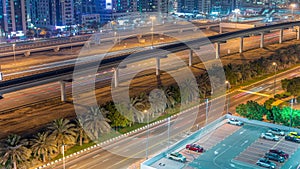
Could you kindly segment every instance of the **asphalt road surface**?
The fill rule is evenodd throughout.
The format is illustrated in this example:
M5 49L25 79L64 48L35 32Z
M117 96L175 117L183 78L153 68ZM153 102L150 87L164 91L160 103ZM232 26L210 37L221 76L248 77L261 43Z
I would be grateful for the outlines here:
M138 139L134 139L137 137L140 138L140 137L144 138L148 135L146 130L131 138L124 139L114 144L109 145L113 147L117 147L119 153L120 152L125 151L129 157L122 157L106 151L100 148L87 154L83 153L83 154L74 158L69 158L66 164L67 168L113 168L115 169L126 168L133 163L138 161L143 158L131 158L135 156L145 155L146 153L145 149L146 145L146 141L142 142ZM205 105L201 105L199 109L195 122L192 120L182 120L174 119L179 126L178 128L172 128L170 136L173 140L173 143L177 141L181 138L185 138L184 134L188 129L184 127L188 126L192 121L195 128L198 123L201 126L205 125ZM157 135L160 139L150 139L149 144L149 154L154 154L166 148L166 140L167 142L166 134L161 133L166 133L167 129L166 123L161 125L154 128L150 128L151 136ZM259 101L265 99L265 96L258 95L254 94L247 94L244 96L240 96L242 92L234 92L229 96L233 98L239 95L239 98L234 99L230 107L230 111L234 112L236 105L247 101L248 100L255 100ZM263 82L261 82L255 85L255 87L252 86L244 89L245 90L252 90L257 87L260 88L264 88L260 92L268 93L272 91L274 85L268 85L270 82L270 80L266 80ZM222 113L224 109L224 104L221 108L221 105L220 108L209 111L209 119L214 120L218 118ZM295 76L295 71L299 71L299 69L290 72L282 74L278 76L278 80L284 78L288 77ZM213 104L217 104L216 108L220 104L223 104L224 97L215 100ZM188 112L186 117L193 116L197 112L197 108ZM237 144L242 144L243 142L242 138L233 140ZM253 139L254 137L249 134L244 137L250 137L246 139ZM249 130L250 133L256 131L250 127ZM63 166L60 165L53 168L60 168ZM230 156L231 151L226 151ZM233 148L228 146L227 149ZM215 161L220 159L216 158ZM171 127L173 124L171 122Z

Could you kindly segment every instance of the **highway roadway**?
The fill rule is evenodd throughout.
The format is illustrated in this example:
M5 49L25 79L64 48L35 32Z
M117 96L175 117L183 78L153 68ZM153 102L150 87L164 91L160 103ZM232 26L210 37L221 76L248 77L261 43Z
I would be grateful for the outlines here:
M80 46L84 44L85 43L80 43L89 40L92 35L92 34L88 35L81 35L70 37L57 38L46 40L39 41L35 42L31 42L18 44L15 46L15 50L17 54L20 54L19 50L20 51L29 50L34 51L38 51L36 50L42 51L42 49L47 50L52 49L56 46L60 46L64 45L71 46L70 44L73 44L73 46ZM120 30L101 32L97 33L99 36L99 41L101 38L101 42L109 41L113 41L116 39L121 39L125 37L135 37L138 35L146 35L146 34L150 35L151 33L151 27L147 26L145 27L130 29ZM178 24L167 23L169 24L159 25L155 25L155 33L178 32L181 30L186 30L193 29L193 27L189 26L192 24L176 23ZM0 46L0 56L8 56L7 54L13 55L13 48L12 44L10 45ZM218 26L218 24L206 24L202 26L200 26L200 28L204 29L208 26ZM42 48L40 49L37 48Z
M34 89L30 89L33 91L37 93L38 93L39 96L38 100L42 99L46 99L49 97L47 97L48 95L47 94L43 96L40 95L40 92ZM47 90L50 95L51 93L51 88L48 88L44 86L41 86L41 93L45 93L43 91ZM223 110L215 110L216 114L209 119L212 120L213 120L215 115L217 118ZM247 94L247 97L249 97L251 96L252 99L257 99L259 100L263 97L259 95L256 97L251 95L249 96ZM128 160L123 160L120 162L121 167L123 164L123 162L127 162L131 160L135 161L135 159L132 159ZM105 159L104 158L103 163L104 163L108 162L106 163L113 162ZM111 167L120 167L119 164L119 163L113 163L116 164ZM8 106L3 102L2 102L3 100L2 99L1 104L3 103L3 106L0 106L0 107L4 107ZM161 147L157 147L159 148L153 148L153 151L161 149ZM203 121L203 114L198 117L202 117L202 120L200 118L200 121L198 122ZM16 104L15 100L22 99L20 98L16 98L15 96L14 104ZM101 155L94 157L95 160L97 160L99 156L103 157ZM271 87L268 87L262 86L262 88L267 88L266 90ZM100 167L98 166L98 162L96 162L95 167ZM234 107L235 102L233 101L231 103ZM126 152L128 151L128 153L133 153L128 150ZM115 159L119 159L119 157L115 157ZM12 93L13 96L16 93ZM230 109L230 111L235 111L231 109ZM29 100L32 100L28 98L26 98ZM140 66L144 66L146 65L142 65ZM157 133L161 133L160 131ZM292 75L295 76L295 75L296 74ZM42 88L45 87L44 89ZM184 129L184 124L183 127ZM8 95L10 95L9 93ZM264 96L263 98L265 98ZM237 98L236 100L238 100ZM244 100L243 98L242 100ZM177 139L179 139L178 137ZM120 158L122 158L121 156ZM126 165L128 165L127 163ZM110 166L109 164L108 166ZM267 92L268 94L268 91Z
M6 114L6 112L23 107L30 110L31 108L26 107L36 107L36 105L41 104L47 105L49 109L55 112L60 112L59 107L50 107L46 100L51 100L51 102L54 100L59 100L60 92L60 88L59 83L51 83L49 84L40 86L15 92L8 94L4 95L5 99L1 100L0 105L0 110L2 113L0 116L2 120L1 124L4 128L3 129L0 134L2 137L6 135L11 132L11 130L18 132L33 130L33 131L41 125L43 125L56 118L61 116L56 113L46 112L42 113L34 111L29 114L25 116L19 116L19 112ZM98 81L103 80L103 82L98 84L96 88L101 88L108 85L110 86L111 84L112 69L108 69L101 72L99 72L98 75L102 75L103 78L98 78ZM139 69L147 67L153 67L155 62L154 60L147 62L142 62L135 64L135 69ZM235 41L230 41L223 46L221 51L225 53L226 51L226 47L234 46L238 40L237 38ZM107 91L103 92L102 90L99 90L97 96L97 97L105 99L109 98ZM68 108L62 108L71 111L68 113L64 113L64 116L74 116L72 106L70 104ZM187 62L188 55L187 52L181 52L177 54ZM226 57L221 61L225 63L233 61L230 57ZM71 90L71 84L67 83L66 87L69 97ZM162 59L162 66L168 64L165 59ZM40 116L43 120L35 120L36 116ZM251 60L251 58L243 57L242 60ZM67 61L63 61L62 64L69 62ZM276 40L276 33L273 38ZM56 66L50 64L46 66ZM154 70L149 72L150 74L154 72ZM4 127L5 126L11 126L11 128ZM152 83L150 80L148 83ZM16 123L17 120L20 123ZM194 61L197 62L196 58ZM198 70L197 68L193 70ZM57 103L60 105L62 103ZM251 43L248 44L251 45Z
M66 53L65 55L68 59L60 61L55 61L51 53L51 57L50 59L47 53L42 53L38 55L27 58L16 56L16 61L15 63L12 57L11 60L1 58L2 65L2 71L4 74L4 79L10 79L46 71L49 70L60 68L64 66L69 66L75 63L76 59L70 59L70 58L75 53L71 51L72 55L70 57L70 53ZM221 56L225 55L239 52L239 39L229 39L226 44L221 44ZM186 31L182 33L175 33L177 38L178 36L182 42L183 41L197 37L209 36L213 35L211 32L204 30L202 31ZM244 39L244 51L260 47L259 46L260 36L252 36ZM111 55L117 55L123 53L128 53L140 51L145 49L142 47L129 47L132 46L141 45L135 42L131 44L129 42L126 47L126 49L111 53ZM273 32L265 35L265 44L268 45L274 43L278 43L278 36L279 32ZM284 40L292 39L296 37L296 32L292 32L291 30L284 30ZM111 48L111 43L102 43L103 47L101 48L104 49ZM100 48L96 50L93 50L93 53L89 53L90 56L96 53L103 52ZM37 62L36 59L40 59L36 56L41 56L40 58L43 58L42 61ZM61 60L61 56L58 56L56 60ZM33 65L41 62L46 64ZM48 60L51 60L51 63L44 63ZM73 51L78 51L78 49L73 49ZM172 33L167 34L172 36ZM118 47L118 44L113 45ZM170 40L164 39L168 42ZM27 62L22 63L23 60ZM95 56L91 56L91 59ZM149 37L147 38L150 42Z
M117 141L119 142L109 144L102 149L98 149L67 159L66 168L102 168L119 169L126 168L132 164L132 163L140 161L146 153L146 140L141 138L147 138L147 129L128 138ZM172 119L170 136L172 144L187 136L186 133L190 129L186 127L193 123L193 130L195 130L197 123L201 127L205 125L205 105L201 105L201 106L186 112L187 115L181 116L177 119ZM235 106L241 103L244 103L248 100L255 100L259 102L268 98L266 95L272 95L273 91L273 82L271 78L262 81L254 85L244 88L247 91L256 91L256 94L250 94L246 92L241 92L237 91L230 94L231 101L230 108L230 112L235 112ZM167 147L167 122L150 129L148 154L156 154ZM216 119L224 113L224 97L220 97L212 102L209 107L214 107L214 109L210 109L209 114L209 121ZM284 78L299 76L300 67L297 69L283 73L277 76L278 81ZM113 152L120 154L126 154L128 157L124 157L105 151L110 148L114 148ZM198 109L199 110L195 121L189 118L194 116ZM55 168L62 168L62 165L52 167ZM279 90L279 83L276 88Z
M15 64L12 59L9 62L6 58L2 63L2 71L4 74L4 79L10 79L38 73L47 71L48 70L59 69L59 68L73 65L77 59L71 59L53 62L53 57L49 58L44 56L44 61L40 61L37 63L43 62L47 60L52 60L51 63L47 63L38 65L32 65L38 62L34 60L39 59L39 57L34 57L33 60L21 57L17 57L17 61ZM226 42L221 44L221 56L227 55L229 54L238 53L239 45L239 39L231 39ZM244 51L254 49L259 47L260 40L260 36L252 36L244 39ZM275 43L278 43L278 36L279 32L273 32L265 35L265 44L267 45ZM195 33L200 34L197 36L204 36L203 34L191 31L186 32L175 35L183 40L186 39L190 39L195 37ZM145 49L142 47L137 47L110 53L110 55L117 55L123 53L128 53L140 51ZM292 39L296 37L296 32L289 30L284 30L284 40L288 40ZM110 48L112 44L104 44L105 46L102 48ZM85 61L92 61L95 56L91 56L90 60L85 57ZM66 54L68 58L70 58L69 54ZM58 56L57 59L62 60ZM102 51L96 50L100 53ZM212 35L210 33L206 35ZM43 56L48 54L42 54ZM203 32L206 34L206 31ZM134 46L135 44L131 44ZM23 62L24 59L24 64Z

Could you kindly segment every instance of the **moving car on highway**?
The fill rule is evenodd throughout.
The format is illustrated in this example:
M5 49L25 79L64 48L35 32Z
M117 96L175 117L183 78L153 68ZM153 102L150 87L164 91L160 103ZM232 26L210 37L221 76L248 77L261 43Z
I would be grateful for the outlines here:
M265 158L269 159L270 160L276 161L282 163L285 161L284 157L279 156L278 154L272 153L265 153Z
M270 128L268 131L268 133L271 133L277 135L284 136L285 134L285 132L277 128Z
M289 157L289 154L288 154L281 150L277 149L270 149L269 152L272 153L278 154L280 156L285 158L286 159L290 158Z
M279 141L279 137L271 133L263 133L261 134L261 138L263 138L269 140L275 141Z
M243 125L243 122L240 121L234 118L229 118L228 120L227 118L227 123L230 124L239 126Z
M276 164L272 162L265 158L261 158L255 163L259 166L268 168L275 169L276 168Z
M167 158L178 161L182 162L186 162L186 157L181 154L177 152L173 152L169 154L167 154Z
M188 144L187 146L186 144L186 149L191 150L197 152L204 152L204 148L197 144Z

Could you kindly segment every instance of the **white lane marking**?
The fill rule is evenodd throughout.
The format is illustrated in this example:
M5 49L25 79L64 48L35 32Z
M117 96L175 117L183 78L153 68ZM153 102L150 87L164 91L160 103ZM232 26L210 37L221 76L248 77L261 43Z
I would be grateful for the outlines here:
M77 164L74 165L68 168L73 168L77 166Z
M116 146L112 149L116 149L120 146Z
M109 158L105 159L101 162L105 162L109 160Z
M244 141L241 145L241 147L245 145L247 142L248 144L248 140Z
M99 154L96 155L92 157L93 159L99 157L101 155Z
M246 130L245 129L239 133L240 135L244 133Z
M217 155L219 152L218 151L222 148L219 148L213 152L215 153L213 154Z
M130 150L129 149L126 149L122 152L126 152Z

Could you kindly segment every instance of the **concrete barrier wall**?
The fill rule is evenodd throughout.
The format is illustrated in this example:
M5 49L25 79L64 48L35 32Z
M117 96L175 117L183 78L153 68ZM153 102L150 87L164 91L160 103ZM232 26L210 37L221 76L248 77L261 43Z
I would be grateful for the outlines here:
M185 148L186 144L189 144L195 142L200 138L209 133L211 133L211 131L221 126L225 123L226 116L221 116L221 117L204 127L190 135L190 136L178 142L169 149L170 150L163 151L157 155L141 163L141 169L154 169L154 168L150 166L160 159L166 156L167 153L171 152L175 152ZM149 167L151 168L148 168Z
M249 24L237 23L220 23L220 26L224 28L230 28L243 29L247 29L257 27L253 24Z
M245 118L239 117L238 116L226 115L226 118L232 118L232 117L237 119L245 123L251 124L254 125L262 126L272 128L278 128L285 131L295 131L300 133L300 129L294 128L290 128L290 127L277 124L269 123L261 121L254 120L250 120Z

